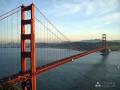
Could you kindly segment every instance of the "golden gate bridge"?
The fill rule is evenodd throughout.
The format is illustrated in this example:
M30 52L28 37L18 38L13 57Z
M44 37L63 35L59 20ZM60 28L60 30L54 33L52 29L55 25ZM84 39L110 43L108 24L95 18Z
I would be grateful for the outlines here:
M16 59L16 61L20 61L20 70L17 72L1 78L0 76L0 89L9 85L20 84L22 89L25 90L36 90L36 76L40 74L44 73L50 70L65 64L69 62L71 62L75 60L78 60L78 58L85 57L85 56L93 53L100 52L103 54L101 55L107 55L109 52L109 48L107 47L106 34L104 34L102 35L101 46L97 48L87 51L81 52L74 54L70 54L71 50L75 50L79 51L82 49L72 43L65 35L58 30L44 14L32 3L31 5L27 6L22 5L0 16L0 39L0 45L1 51L2 49L4 53L4 49L8 52L7 55L9 55L11 53L9 49L10 47L12 51L15 47L19 54L19 57L14 59ZM57 56L57 58L53 60L52 61L52 62L49 61L50 57L56 56L54 54L48 52L49 48L54 48L58 49ZM43 58L41 59L45 62L43 64L39 65L35 64L38 59L39 58ZM62 49L66 49L65 48L67 49L66 55L64 56L62 56ZM39 51L41 55L41 56L36 53L36 52L38 48L43 48ZM2 60L4 60L4 55L1 57L3 57ZM27 62L30 62L28 65Z

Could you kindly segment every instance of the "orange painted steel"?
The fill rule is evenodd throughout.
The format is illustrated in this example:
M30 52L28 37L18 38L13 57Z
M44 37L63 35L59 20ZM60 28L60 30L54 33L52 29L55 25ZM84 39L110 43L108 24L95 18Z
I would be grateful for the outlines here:
M22 4L21 11L21 19L22 17L21 26L21 73L23 73L23 74L27 72L27 68L26 61L27 59L25 58L29 58L30 60L30 74L31 78L27 79L22 82L22 86L23 90L28 90L30 87L32 90L36 90L36 55L35 40L35 25L34 10L34 4L32 4L28 6L23 6ZM31 34L26 34L25 31L25 25L28 25L28 23L31 27ZM31 11L31 19L27 20L25 18L25 11L28 12L26 11ZM27 49L26 44L26 40L30 40L31 44L30 51L25 51L27 50L26 47ZM28 87L28 83L30 83L31 86Z
M69 62L76 60L78 60L80 58L90 54L95 53L95 52L104 50L106 48L102 47L104 48L99 48L92 50L88 51L78 54L72 56L59 60L56 61L52 63L45 65L41 67L38 67L37 69L37 73L36 71L37 74L45 72L57 67Z
M23 11L24 7L22 4L21 11L21 72L24 73L26 72L26 58L22 56L24 56L24 52L26 52L26 43L24 39L22 38L24 34L25 36L25 25L23 24L23 20L25 20L25 13L24 9Z
M18 73L8 77L1 79L0 80L0 87L6 86L9 85L18 83L22 83L22 86L23 90L27 90L31 89L32 90L36 90L36 75L41 74L55 68L60 66L69 62L71 62L75 60L79 60L77 59L85 56L99 51L104 52L109 49L108 48L106 42L106 34L103 34L102 37L102 46L103 47L92 50L81 53L75 55L69 56L71 57L64 58L48 64L36 68L36 55L35 38L35 25L34 8L34 4L30 4L32 5L26 6L22 5L21 10L21 72ZM28 12L26 11L31 11L31 19L27 20L25 20L25 12ZM31 26L31 32L30 34L26 34L25 25L29 25L28 24ZM30 40L31 44L30 42L30 51L27 51L26 47L27 45L26 40ZM30 70L27 70L27 66L26 61L28 57L30 60Z
M107 47L106 35L107 34L102 34L102 47L106 47L105 48Z
M24 23L23 23L25 19L25 15L24 6L22 4L21 11L21 73L25 73L27 70L26 61L26 57L24 56L28 55L26 53L26 42L24 38L23 40L23 35L25 35L25 27ZM25 86L21 88L23 88L23 90L27 90L27 87L24 85ZM22 85L24 84L24 81L23 83L22 81Z
M83 57L90 54L100 51L102 51L106 49L105 47L100 47L102 48L98 48L93 50L88 51L78 54L72 56L59 60L56 61L43 66L39 67L36 68L36 73L33 73L36 75L44 73L50 70L60 66L69 62L72 62L74 60L79 60L79 58ZM27 72L23 74L21 73L16 74L9 77L7 77L1 80L3 80L3 83L0 84L0 87L10 85L8 84L13 84L22 82L27 80L31 78L31 74L29 69Z
M32 86L32 90L36 90L36 53L35 40L35 23L34 10L34 4L32 4L31 9L31 80Z

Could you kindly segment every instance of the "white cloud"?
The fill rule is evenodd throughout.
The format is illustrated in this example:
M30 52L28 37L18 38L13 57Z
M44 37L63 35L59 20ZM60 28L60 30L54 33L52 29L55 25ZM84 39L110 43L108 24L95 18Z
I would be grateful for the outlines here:
M74 14L76 15L74 16L78 16L81 18L75 17L79 19L73 22L76 22L76 27L73 27L75 28L76 28L76 31L87 29L86 30L104 29L108 27L110 27L114 26L114 23L120 23L120 12L118 8L120 4L120 0L61 0L57 1L59 0L54 0L54 5L53 3L52 8L48 8L51 10L49 10L49 14L60 17L61 16L69 16L70 19L71 16L69 15ZM83 19L82 20L82 21L79 20ZM73 29L73 28L72 26L71 28ZM70 26L69 22L68 23ZM64 26L63 28L65 28Z
M115 22L120 23L119 19L120 21L120 12L116 12L114 13L106 14L106 15L92 19L82 24L80 28L79 26L79 28L83 29L87 27L88 27L92 29L96 29L101 28L107 25L109 25L115 23ZM110 25L110 27L111 27L111 26Z
M61 12L57 15L60 16L62 16L72 14L78 13L79 12L81 8L80 5L76 4L74 4L70 3L72 4L67 3L69 4L65 3L67 4L63 4L60 6L56 6L56 8L58 12L56 13Z
M105 16L101 19L103 23L104 22L108 24L111 24L112 23L120 20L120 12L116 12L116 13L109 14Z
M68 3L64 3L60 5L55 4L51 12L50 13L57 16L63 16L77 13L79 12L81 8L80 5L76 4Z
M97 25L97 28L103 27L103 26L112 24L116 22L119 22L120 18L120 12L118 12L114 13L108 14L100 18L96 19L96 22L100 23Z
M95 15L94 16L105 14L110 12L114 10L118 7L119 7L120 3L120 0L58 0L60 1L56 0L52 0L52 7L48 8L51 10L46 10L50 12L48 13L53 15L60 16L61 16L73 14L79 13L81 16L81 14L85 16L91 16Z
M119 7L120 3L120 0L86 0L86 1L82 3L82 7L84 10L86 15L89 16L97 14L95 15L101 15L107 13L108 13L114 10L118 7Z
M53 15L58 17L59 16L63 16L72 14L76 14L76 13L80 12L81 8L81 5L78 3L74 3L70 2L73 0L67 1L62 1L52 0L52 6L45 11L50 11L46 13L50 14L48 15Z
M86 14L89 15L93 14L96 10L94 6L94 3L92 2L91 1L88 5L88 2L86 6L85 4L86 8Z

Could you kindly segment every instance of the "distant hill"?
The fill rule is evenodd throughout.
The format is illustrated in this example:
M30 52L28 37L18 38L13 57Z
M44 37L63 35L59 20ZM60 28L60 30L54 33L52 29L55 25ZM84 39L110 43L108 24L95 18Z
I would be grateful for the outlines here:
M79 49L84 50L91 50L102 46L100 45L102 44L100 39L95 39L93 40L86 40L74 42L71 42L71 46L68 42L60 43L50 43L52 44L39 43L38 42L37 47L44 47L59 48L65 48L76 49L72 47L77 47L78 49L79 51ZM120 50L120 40L114 40L110 41L107 41L108 47L110 47L112 51L116 51Z
M85 40L77 42L73 42L73 44L74 44L85 50L89 50L94 49L101 46L101 40L99 39L96 39L92 40ZM110 47L112 51L116 51L120 50L120 40L110 40L112 41L107 41L108 48L109 47Z
M88 42L92 43L101 42L101 40L99 39L94 39L90 40L83 40L78 42Z
M92 40L85 40L77 42L73 42L73 44L74 44L81 48L85 50L89 50L94 49L101 46L101 40L99 39L94 39ZM112 41L107 41L107 44L109 48L113 51L120 51L120 40L110 40Z
M72 47L77 47L78 50L91 50L96 48L101 47L101 40L99 39L95 39L93 40L84 40L75 42L71 42L71 44L67 42L59 43L48 43L50 44L46 43L37 43L36 46L38 48L59 48L68 49L72 49L76 50L77 49ZM110 47L112 51L116 51L120 50L120 40L114 40L110 41L107 41L108 47ZM9 48L7 47L13 48L17 48L15 47L20 48L20 44L16 43L12 44L14 43L10 44L12 43L8 43L8 44L3 45L5 44L0 44L0 47L5 48ZM27 45L28 48L30 45Z

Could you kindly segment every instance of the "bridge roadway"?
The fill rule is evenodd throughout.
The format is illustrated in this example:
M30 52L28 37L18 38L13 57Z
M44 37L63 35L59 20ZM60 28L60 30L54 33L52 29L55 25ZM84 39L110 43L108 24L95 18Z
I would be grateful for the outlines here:
M103 51L107 49L104 47L100 47L102 48L98 48L93 50L83 52L69 57L59 60L56 61L45 65L43 66L37 67L36 70L36 75L41 74L55 68L69 62L76 60L79 60L77 59L85 56L99 51ZM20 72L16 74L10 76L0 79L0 87L4 87L5 86L14 84L19 83L26 80L30 79L31 78L30 75L31 77L30 72L29 70L25 73L20 73Z

